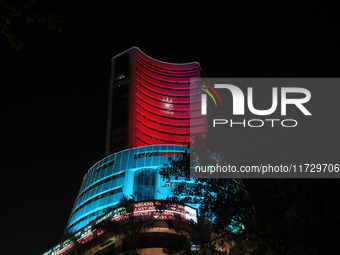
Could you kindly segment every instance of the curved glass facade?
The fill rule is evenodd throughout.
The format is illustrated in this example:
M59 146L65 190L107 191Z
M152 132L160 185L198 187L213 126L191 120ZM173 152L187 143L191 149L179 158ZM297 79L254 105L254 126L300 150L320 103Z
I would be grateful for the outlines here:
M143 146L151 144L176 144L189 145L190 139L190 112L194 107L190 105L190 78L201 77L200 65L196 62L181 64L175 64L162 62L151 58L139 50L136 50L135 65L135 80L134 84L135 92L135 120L134 125L136 130L134 139L134 146ZM200 119L203 126L206 123L203 115ZM196 109L200 110L200 105L195 105Z
M171 188L176 184L164 182L159 173L160 168L162 168L164 164L168 162L169 157L179 157L188 147L177 145L151 145L149 146L138 147L121 151L110 155L99 161L89 169L83 180L67 225L65 233L74 233L95 219L105 214L107 210L117 205L122 197L132 198L136 201L149 200L160 200L170 196Z
M135 147L160 144L189 145L190 141L190 132L201 133L205 131L206 116L201 114L200 104L191 104L190 83L191 78L201 78L201 69L198 62L176 64L163 62L152 58L143 53L139 48L134 47L116 56L112 60L111 79L107 128L106 156L120 149L130 147ZM190 118L194 117L195 121L191 123Z

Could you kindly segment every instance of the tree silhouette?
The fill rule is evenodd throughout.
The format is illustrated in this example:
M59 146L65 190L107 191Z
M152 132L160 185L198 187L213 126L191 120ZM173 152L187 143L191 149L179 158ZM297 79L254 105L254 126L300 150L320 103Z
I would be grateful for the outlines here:
M201 221L197 226L202 225L198 230L194 224L189 230L186 226L184 231L188 233L192 242L199 245L202 253L209 251L213 253L228 245L232 245L228 250L229 254L248 254L252 255L261 254L292 254L334 254L336 247L336 230L340 225L339 216L339 193L336 188L338 180L316 179L303 180L299 179L243 179L242 182L236 179L217 179L195 178L195 186L186 186L184 182L173 189L173 197L188 203L199 203ZM161 169L161 174L168 181L175 179L180 180L190 180L190 157L185 152L182 158L176 160L172 159ZM208 231L208 226L211 226L211 231Z
M11 45L14 49L19 50L23 48L25 44L25 39L23 33L25 26L35 23L47 23L47 27L51 30L55 30L61 33L62 29L62 23L64 20L64 18L58 14L52 11L48 12L45 12L38 8L38 6L35 0L0 0L0 26L1 32L9 41Z

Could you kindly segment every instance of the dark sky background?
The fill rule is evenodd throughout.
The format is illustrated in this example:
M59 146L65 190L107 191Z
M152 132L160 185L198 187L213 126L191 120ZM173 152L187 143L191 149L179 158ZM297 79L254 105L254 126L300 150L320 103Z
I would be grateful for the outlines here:
M2 236L3 246L0 254L29 255L42 254L59 243L84 175L94 162L104 154L111 57L136 45L146 54L156 59L176 63L198 61L208 77L338 77L340 69L339 56L339 25L335 7L311 3L306 4L300 3L289 4L285 1L276 1L265 4L240 2L224 4L219 6L207 2L203 3L179 4L167 2L148 5L144 3L134 4L100 4L94 1L78 1L49 1L49 5L41 3L42 8L56 11L65 18L62 34L47 30L44 24L31 25L25 29L26 43L24 50L16 52L4 37L0 37L0 85L1 129L0 138L2 183L1 188Z

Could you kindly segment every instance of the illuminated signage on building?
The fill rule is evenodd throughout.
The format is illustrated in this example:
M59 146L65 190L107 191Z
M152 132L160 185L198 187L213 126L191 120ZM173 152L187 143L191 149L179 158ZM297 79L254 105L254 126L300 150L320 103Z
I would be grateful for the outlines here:
M197 222L197 209L191 207L173 203L168 203L164 201L145 201L141 202L137 202L130 205L133 206L133 214L126 213L126 209L123 207L119 207L114 209L110 212L89 224L89 225L77 232L74 236L77 240L78 243L83 244L88 242L99 236L105 232L105 230L97 227L99 223L113 221L119 222L123 225L130 217L134 217L137 220L146 220L150 219L161 220L179 220L184 222L189 221ZM69 239L59 244L43 254L44 255L65 255L74 250L74 243Z

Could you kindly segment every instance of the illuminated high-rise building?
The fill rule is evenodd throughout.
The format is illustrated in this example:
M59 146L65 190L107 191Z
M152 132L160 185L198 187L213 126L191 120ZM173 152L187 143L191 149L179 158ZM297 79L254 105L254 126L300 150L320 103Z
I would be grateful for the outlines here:
M192 120L193 112L200 113L200 108L195 109L190 102L190 78L201 78L201 70L198 62L176 64L163 62L152 58L143 53L136 46L112 58L112 63L110 84L106 144L105 156L94 164L85 175L68 221L65 231L66 236L72 235L77 238L78 243L88 242L104 233L102 229L97 229L98 223L109 220L114 221L121 221L125 218L122 208L116 207L123 197L134 200L134 214L155 219L164 219L197 220L197 209L186 205L168 204L165 215L158 214L155 206L171 195L171 189L184 180L173 180L167 183L162 179L159 173L164 164L168 162L169 157L179 157L186 151L190 141L190 132L201 133L205 131L206 119L204 115L198 114L196 118ZM74 245L69 238L43 255L60 255L72 252ZM170 231L163 228L163 234L157 234L157 241L169 240ZM112 254L105 251L102 245L96 249L102 250L100 254ZM141 247L149 248L155 244L148 244L144 242ZM119 249L111 247L116 253ZM93 250L88 254L96 254Z

